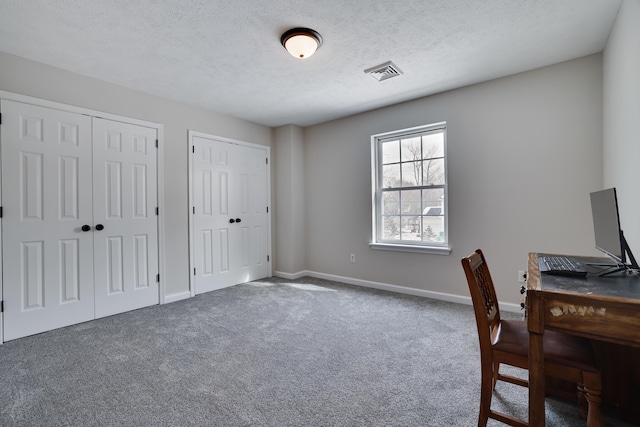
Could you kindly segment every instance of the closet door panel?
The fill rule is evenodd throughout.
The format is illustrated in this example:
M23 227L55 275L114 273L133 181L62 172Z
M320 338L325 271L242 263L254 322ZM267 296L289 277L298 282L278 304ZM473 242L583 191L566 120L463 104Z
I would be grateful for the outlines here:
M3 247L4 339L9 340L93 319L94 315L93 266L93 233L82 231L82 225L92 225L92 162L91 119L86 116L3 99L0 106L3 116L0 138L2 143Z
M158 266L157 192L156 163L157 149L155 145L157 136L156 129L103 119L93 118L94 155L94 221L96 228L94 235L94 251L96 294L96 317L102 317L159 303Z

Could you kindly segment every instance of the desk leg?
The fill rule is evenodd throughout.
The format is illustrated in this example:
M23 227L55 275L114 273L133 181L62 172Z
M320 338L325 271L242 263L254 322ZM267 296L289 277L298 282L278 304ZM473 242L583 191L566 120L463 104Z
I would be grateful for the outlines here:
M529 342L529 426L545 426L545 385L544 366L543 343L543 335L529 331Z
M544 298L538 294L535 290L529 289L527 293L527 323L529 334L529 350L528 354L529 374L529 426L544 427L545 423L545 386L544 363L543 341L544 327Z

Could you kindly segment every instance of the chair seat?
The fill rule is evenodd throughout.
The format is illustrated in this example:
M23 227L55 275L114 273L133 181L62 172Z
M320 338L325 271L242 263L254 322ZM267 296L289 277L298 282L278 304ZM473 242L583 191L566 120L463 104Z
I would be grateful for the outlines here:
M579 337L552 331L545 331L543 338L543 343L545 362L572 367L585 371L598 372L592 349L588 341ZM493 345L493 350L528 357L529 337L526 320L501 320L499 329Z

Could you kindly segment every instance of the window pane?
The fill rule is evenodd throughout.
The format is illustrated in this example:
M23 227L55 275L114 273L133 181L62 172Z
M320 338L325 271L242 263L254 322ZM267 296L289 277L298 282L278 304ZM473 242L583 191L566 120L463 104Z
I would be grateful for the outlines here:
M423 225L422 240L426 243L440 243L444 242L444 216L423 216Z
M391 141L382 143L382 164L397 163L400 161L400 145L398 140L394 140L396 141Z
M445 184L445 174L444 159L439 159L424 160L422 163L424 181L424 185L441 185Z
M392 165L387 165L383 166L383 170L382 183L383 188L393 188L401 186L400 175L400 164L396 164Z
M401 140L401 153L402 161L411 161L418 160L422 158L421 151L421 140L419 136Z
M400 215L400 210L399 191L387 191L382 193L382 203L383 207L382 211L384 215Z
M419 216L402 216L401 240L406 241L421 241L420 226L421 217Z
M416 186L421 185L421 175L422 161L412 162L402 163L402 187Z
M423 135L422 140L423 154L422 158L427 159L437 157L444 157L444 134L440 132L438 133Z
M444 208L445 204L444 195L444 189L440 188L430 189L422 190L422 214L426 216L433 217L440 217L444 218Z
M410 190L406 191L400 191L401 205L401 211L402 215L420 215L422 210L421 190Z
M382 238L386 240L399 240L400 236L400 216L383 216Z
M423 203L422 232L422 238L425 243L439 243L444 242L445 238L444 234L445 230L445 216L444 208L445 204L444 195L444 189L434 189L422 190Z

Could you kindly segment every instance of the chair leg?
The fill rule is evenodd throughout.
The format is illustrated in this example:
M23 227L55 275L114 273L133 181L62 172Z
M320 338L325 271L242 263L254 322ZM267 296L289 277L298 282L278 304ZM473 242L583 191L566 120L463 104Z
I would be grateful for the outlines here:
M478 427L485 427L488 421L491 410L491 404L493 388L492 385L492 381L493 379L491 375L486 375L490 373L483 372L481 380L480 412L478 422Z
M492 388L494 391L498 380L500 364L499 362L494 362L493 365L493 373L492 384Z
M602 387L600 374L596 372L583 371L584 388L586 393L586 398L588 402L588 408L587 427L602 427L603 425L600 403L601 405L601 395Z

